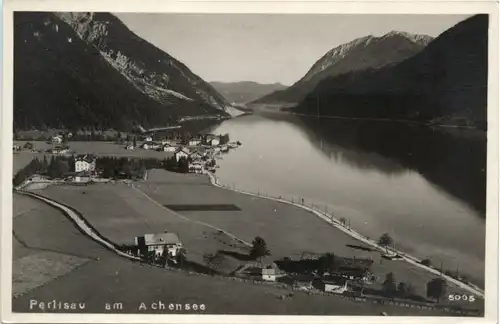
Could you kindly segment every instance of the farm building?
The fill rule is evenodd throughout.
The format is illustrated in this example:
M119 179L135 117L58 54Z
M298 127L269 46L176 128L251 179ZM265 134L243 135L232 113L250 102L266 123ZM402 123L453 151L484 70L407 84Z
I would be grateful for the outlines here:
M313 288L313 282L314 278L313 276L305 275L298 275L294 277L293 286L295 289L304 290L308 290Z
M348 281L346 278L340 277L333 276L329 277L325 277L322 279L323 285L323 289L325 292L329 292L341 294L348 290Z
M277 270L272 268L266 268L262 269L262 279L266 281L276 281L277 277Z
M135 238L135 243L141 252L149 252L154 251L157 256L161 256L166 252L169 256L175 257L179 252L182 247L182 245L177 235L174 233L164 232L166 233L151 234L147 234Z

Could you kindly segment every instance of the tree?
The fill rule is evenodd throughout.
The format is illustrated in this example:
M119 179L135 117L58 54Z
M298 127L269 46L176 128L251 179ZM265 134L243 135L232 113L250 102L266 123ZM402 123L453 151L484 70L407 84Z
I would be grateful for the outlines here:
M33 144L30 142L26 142L23 147L25 149L32 150L33 148Z
M319 265L321 271L322 269L323 273L325 272L329 272L335 269L336 268L335 255L332 253L327 253L325 254L319 258Z
M255 237L255 238L252 242L252 247L250 252L250 256L255 259L261 259L262 257L270 255L270 252L267 247L267 244L263 238L259 237Z
M436 302L439 303L439 301L446 293L447 284L445 280L441 278L434 278L427 283L427 297L436 299Z
M399 295L405 298L406 298L413 294L414 293L414 289L412 285L410 283L400 282L397 289Z
M431 265L431 260L429 259L425 259L420 262L422 265L429 266Z
M385 247L387 251L387 248L388 246L393 244L393 240L392 237L390 237L388 233L384 233L379 239L378 244Z
M184 158L180 158L177 164L178 164L178 172L183 173L188 173L189 171L189 163L188 159Z
M345 227L347 221L346 218L342 217L343 218L340 218L341 225L342 223Z
M133 141L133 143L134 149L137 145L136 136L134 136Z
M46 173L48 170L48 166L49 166L47 158L47 156L44 156L42 163L41 169L41 173Z
M394 275L391 271L390 273L387 274L384 282L383 283L383 289L384 293L390 296L394 296L393 295L396 291L396 283Z

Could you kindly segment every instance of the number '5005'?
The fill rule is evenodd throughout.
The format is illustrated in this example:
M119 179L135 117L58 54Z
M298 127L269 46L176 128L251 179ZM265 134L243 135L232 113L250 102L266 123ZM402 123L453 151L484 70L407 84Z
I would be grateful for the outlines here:
M450 294L448 297L449 300L452 301L465 301L474 302L475 300L475 296L473 295L466 295Z

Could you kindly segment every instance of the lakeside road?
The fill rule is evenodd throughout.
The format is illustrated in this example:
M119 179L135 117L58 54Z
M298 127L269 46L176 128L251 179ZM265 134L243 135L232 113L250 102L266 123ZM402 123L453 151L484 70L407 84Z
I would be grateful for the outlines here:
M256 197L273 200L292 205L296 207L304 209L314 214L335 227L339 230L360 241L378 250L382 253L386 250L376 242L365 237L350 228L349 229L342 225L338 219L332 218L320 211L314 209L310 207L295 203L282 199L271 197L262 196L255 194L232 188L230 188L220 184L217 177L210 172L205 170L204 172L210 179L211 184L217 187ZM484 290L472 284L466 284L442 273L436 269L424 265L420 263L422 261L417 258L407 254L405 252L391 249L391 252L394 252L400 255L405 262L439 276L458 287L474 294L479 297L484 298Z

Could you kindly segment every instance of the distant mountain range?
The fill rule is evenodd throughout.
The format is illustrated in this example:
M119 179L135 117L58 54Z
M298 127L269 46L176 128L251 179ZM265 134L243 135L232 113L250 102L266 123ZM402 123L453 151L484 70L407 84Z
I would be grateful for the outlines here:
M423 50L398 64L388 65L384 67L353 71L322 80L317 86L294 110L301 113L351 117L401 119L462 126L468 126L485 129L487 120L486 112L487 100L488 42L488 15L476 15L457 24L440 35Z
M183 64L133 33L116 17L108 13L44 13L16 12L14 18L14 128L49 127L67 127L129 128L133 126L162 126L175 122L178 118L186 116L221 115L227 116L232 110L228 101L209 84L192 72Z
M368 36L356 39L348 43L336 47L329 51L314 64L304 77L288 88L270 94L256 100L255 103L273 104L286 103L297 103L303 100L305 96L315 89L318 83L327 78L336 76L355 71L363 70L369 68L380 68L384 66L396 64L416 54L426 47L434 38L424 35L414 35L403 32L393 31L381 37Z
M282 90L288 87L279 83L269 84L261 84L256 82L250 81L242 81L240 82L210 82L211 85L229 101L233 103L240 104L250 102L266 95L275 91Z

